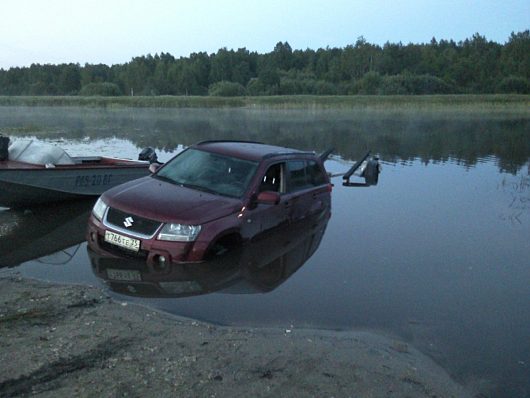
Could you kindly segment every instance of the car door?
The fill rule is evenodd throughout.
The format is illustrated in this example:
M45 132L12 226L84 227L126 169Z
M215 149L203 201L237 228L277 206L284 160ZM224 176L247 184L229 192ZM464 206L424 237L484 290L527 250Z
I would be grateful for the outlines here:
M306 176L313 187L311 194L312 200L309 212L310 216L319 215L324 212L328 212L331 208L331 184L325 170L322 165L313 160L308 160L306 167Z
M310 211L313 186L309 185L306 173L306 161L302 159L300 160L289 160L287 163L288 176L287 181L287 194L289 198L290 206L289 214L291 223L300 221L307 217Z
M250 212L253 231L256 233L262 233L267 231L276 230L289 222L290 203L286 194L286 162L278 162L269 166L261 177L257 195L261 192L269 191L280 193L280 200L278 204L256 203Z
M298 222L321 213L329 204L329 186L325 183L327 182L319 166L314 160L297 159L287 161L287 199L289 202L289 215L291 223Z

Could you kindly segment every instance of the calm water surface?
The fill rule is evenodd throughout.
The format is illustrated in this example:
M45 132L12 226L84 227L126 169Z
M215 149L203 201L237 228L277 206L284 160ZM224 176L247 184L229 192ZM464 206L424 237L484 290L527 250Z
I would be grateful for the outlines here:
M129 262L111 263L88 255L83 235L92 200L25 212L0 210L0 274L14 273L52 281L106 286L117 299L139 301L169 312L222 324L253 326L263 325L287 328L372 329L404 338L440 363L459 381L484 391L486 396L530 397L530 120L509 118L454 120L447 116L363 115L334 111L307 112L301 111L101 110L0 108L0 131L8 132L13 138L35 136L43 140L57 142L71 154L104 154L134 157L144 145L157 146L160 160L166 160L185 146L202 139L220 138L253 139L320 152L333 145L340 156L327 162L328 171L342 172L369 147L381 156L384 168L377 186L368 188L343 188L340 178L335 180L331 219L313 231L289 231L243 250L220 262L195 269L179 269L157 274ZM115 271L138 271L147 283L104 283L117 275Z

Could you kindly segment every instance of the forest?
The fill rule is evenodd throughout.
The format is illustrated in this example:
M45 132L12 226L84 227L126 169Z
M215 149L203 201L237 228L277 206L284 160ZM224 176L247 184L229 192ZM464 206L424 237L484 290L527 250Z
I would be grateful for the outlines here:
M278 42L270 53L261 54L242 48L236 50L223 48L212 54L200 52L177 58L168 53L134 57L130 62L110 66L103 64L33 64L28 67L15 67L0 70L0 96L159 96L164 95L193 96L330 95L389 95L530 93L530 31L526 31L511 34L505 44L490 41L478 33L463 41L433 39L428 43L418 44L386 43L382 46L371 44L360 36L355 43L342 48L328 48L293 50L288 42Z

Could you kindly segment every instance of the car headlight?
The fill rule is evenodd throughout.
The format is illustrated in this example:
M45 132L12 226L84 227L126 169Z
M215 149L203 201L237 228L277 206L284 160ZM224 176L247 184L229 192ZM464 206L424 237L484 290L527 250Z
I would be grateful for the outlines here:
M187 242L195 240L201 229L200 225L197 226L173 223L168 223L170 224L165 224L158 236L158 240L175 241L182 241Z
M92 210L92 215L93 213L94 217L100 221L102 221L103 218L108 207L108 205L99 197Z

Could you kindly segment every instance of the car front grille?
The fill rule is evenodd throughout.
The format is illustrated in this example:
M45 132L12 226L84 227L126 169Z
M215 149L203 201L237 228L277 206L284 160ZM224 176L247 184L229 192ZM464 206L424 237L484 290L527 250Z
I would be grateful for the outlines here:
M137 234L144 237L149 237L153 236L158 228L160 227L161 223L128 213L119 210L114 208L109 208L106 218L107 224L119 230L133 234Z

